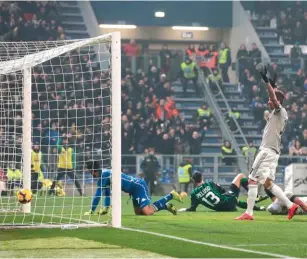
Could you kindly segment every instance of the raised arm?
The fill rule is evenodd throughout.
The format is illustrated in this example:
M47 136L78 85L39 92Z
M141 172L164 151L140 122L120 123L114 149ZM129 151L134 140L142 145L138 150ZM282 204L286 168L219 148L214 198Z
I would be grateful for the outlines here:
M264 68L260 67L259 66L259 71L262 78L265 83L267 90L268 90L269 98L273 105L275 109L278 109L280 106L280 104L276 96L275 91L274 89L277 87L275 82L276 78L276 74L274 77L274 79L271 79L267 77L267 69L265 65Z

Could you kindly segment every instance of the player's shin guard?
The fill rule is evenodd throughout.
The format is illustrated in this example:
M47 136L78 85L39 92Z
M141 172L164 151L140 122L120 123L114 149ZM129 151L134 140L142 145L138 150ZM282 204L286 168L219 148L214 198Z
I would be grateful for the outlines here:
M273 185L269 188L267 189L270 191L280 200L286 205L288 209L292 207L293 204L282 190L280 187L275 184L271 184Z
M167 195L159 200L154 202L152 205L152 206L155 210L156 211L164 210L167 209L166 204L166 203L172 199L172 195L170 194Z
M248 190L247 207L246 213L252 216L253 214L253 210L255 203L257 197L258 187L259 186L255 185L249 184L251 185L248 185L249 190Z

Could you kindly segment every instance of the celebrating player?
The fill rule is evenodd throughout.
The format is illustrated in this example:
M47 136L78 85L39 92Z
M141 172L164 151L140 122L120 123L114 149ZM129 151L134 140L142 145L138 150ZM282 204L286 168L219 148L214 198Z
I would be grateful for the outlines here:
M122 191L129 194L132 198L134 209L136 215L151 215L161 210L167 210L176 216L177 211L173 204L167 202L173 199L182 202L181 196L174 190L170 193L164 197L157 201L151 204L151 200L148 192L148 188L145 181L143 179L132 177L128 175L121 173L121 187ZM92 201L92 206L90 211L85 213L85 215L89 215L94 213L102 195L104 196L104 207L99 210L98 214L101 215L107 214L110 207L110 202L111 170L102 170L98 161L89 161L86 166L93 176L98 178L96 193L95 194Z
M273 183L275 177L275 173L280 153L281 140L281 136L285 129L286 123L288 119L287 112L282 105L284 98L284 93L276 88L275 80L269 79L267 76L267 68L261 64L258 69L268 91L269 97L268 105L272 111L270 114L263 132L262 141L257 155L252 167L249 177L249 186L246 212L235 219L240 220L253 220L253 208L256 200L258 188L258 183L263 184L265 188L272 192L277 198L285 204L288 209L288 219L291 219L295 214L295 212L299 206L291 202L281 188Z
M240 201L238 199L241 183L243 188L247 188L247 184L248 180L243 174L238 174L234 179L230 187L230 191L227 191L217 184L213 182L204 182L203 178L200 172L195 172L192 177L196 187L191 194L191 207L187 209L185 208L180 209L179 212L188 211L195 211L199 204L201 204L206 207L213 210L218 211L236 211L237 207L246 208L247 206L246 202ZM263 210L266 208L262 207L262 208L255 206L254 210Z

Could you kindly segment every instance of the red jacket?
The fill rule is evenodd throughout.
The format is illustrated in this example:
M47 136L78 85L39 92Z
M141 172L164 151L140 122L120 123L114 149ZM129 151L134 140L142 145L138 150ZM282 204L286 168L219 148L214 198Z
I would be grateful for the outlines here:
M172 119L173 117L174 116L179 115L179 111L174 107L175 103L175 101L171 98L169 98L169 100L165 102L164 106L164 110L166 119ZM162 115L163 111L162 107L158 104L155 98L154 97L153 102L154 106L156 110L156 119L162 119Z

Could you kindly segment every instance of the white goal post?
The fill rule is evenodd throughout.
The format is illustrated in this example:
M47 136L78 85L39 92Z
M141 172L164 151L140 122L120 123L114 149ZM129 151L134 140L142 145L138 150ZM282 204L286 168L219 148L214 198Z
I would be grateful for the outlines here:
M117 228L121 227L121 40L119 31L109 34L87 39L46 42L0 42L0 170L4 172L0 177L0 187L5 186L0 192L0 227L34 226L41 227L71 225L110 225ZM103 168L112 170L110 191L102 190L102 203L106 192L110 194L112 211L102 217L96 214L85 215L91 208L92 197L96 190L96 180L86 170L87 160L100 160ZM31 189L34 193L32 202L24 205L17 203L16 192L20 188Z

